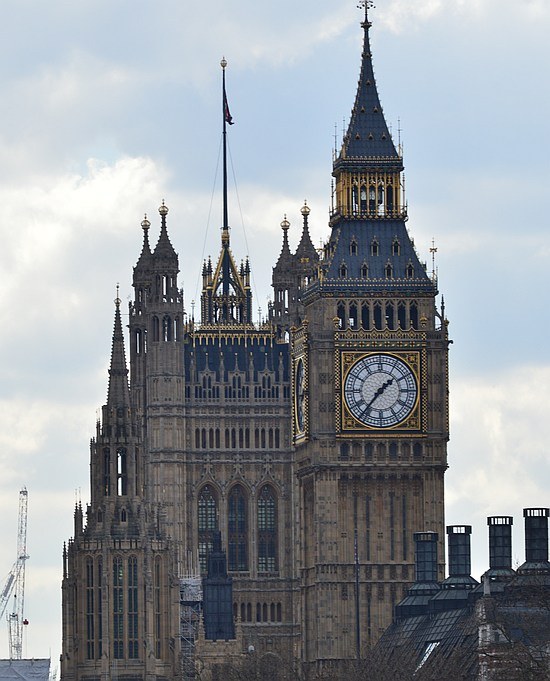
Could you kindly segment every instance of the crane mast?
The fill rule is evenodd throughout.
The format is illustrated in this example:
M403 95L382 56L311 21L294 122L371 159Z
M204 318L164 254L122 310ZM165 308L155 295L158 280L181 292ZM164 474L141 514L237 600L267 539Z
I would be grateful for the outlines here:
M25 487L19 493L18 529L17 538L17 556L0 595L0 619L4 614L8 601L13 592L14 604L13 611L8 613L7 617L9 634L9 649L10 659L22 659L22 651L23 627L26 622L23 616L25 581L25 563L28 558L26 550L28 493Z

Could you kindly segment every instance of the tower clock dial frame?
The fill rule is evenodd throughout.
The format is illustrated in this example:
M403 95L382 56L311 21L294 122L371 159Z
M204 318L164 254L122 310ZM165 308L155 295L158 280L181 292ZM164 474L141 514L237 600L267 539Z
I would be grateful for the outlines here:
M421 384L420 377L420 353L415 351L407 352L385 351L375 352L341 352L339 398L341 431L362 432L366 430L389 431L418 431L420 427Z
M305 404L305 367L303 358L299 358L296 363L295 367L294 380L295 385L294 390L294 402L295 430L297 435L305 432L306 423Z

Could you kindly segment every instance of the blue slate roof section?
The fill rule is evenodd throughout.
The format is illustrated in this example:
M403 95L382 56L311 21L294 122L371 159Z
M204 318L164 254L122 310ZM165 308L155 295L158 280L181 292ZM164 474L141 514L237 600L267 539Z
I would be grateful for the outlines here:
M354 165L352 160L381 159L402 165L401 159L395 147L385 120L378 93L374 74L369 35L370 23L367 18L363 24L364 32L364 42L361 69L356 97L348 130L344 140L339 158L335 161L335 170L340 166Z
M331 281L341 289L375 289L424 291L433 295L435 291L435 285L420 261L408 234L404 220L396 219L344 219L334 228L329 245L329 256L324 274L324 286ZM387 265L391 265L391 277L387 272ZM366 277L363 269L367 265Z
M50 659L28 659L14 660L2 659L0 662L0 680L4 680L14 679L18 681L48 681L50 672Z
M266 340L248 337L249 338L234 338L222 339L214 338L212 343L185 344L184 349L184 355L186 378L187 382L192 381L191 364L193 359L194 369L199 375L205 372L214 372L219 374L222 364L226 373L235 371L260 373L266 371L276 371L278 380L282 382L290 380L289 367L289 349L288 344L275 343L272 339Z

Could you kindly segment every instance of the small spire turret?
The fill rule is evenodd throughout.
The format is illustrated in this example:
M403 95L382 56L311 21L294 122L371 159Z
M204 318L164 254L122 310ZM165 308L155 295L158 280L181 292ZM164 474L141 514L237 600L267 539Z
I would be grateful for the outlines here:
M109 371L109 380L107 400L107 409L129 409L130 403L130 399L128 381L128 372L125 355L124 342L120 310L119 286L117 283L117 295L115 301L115 317L112 341L111 360Z
M283 232L283 240L282 249L277 262L274 268L274 271L281 268L289 266L293 261L293 257L290 250L288 239L288 232L290 225L290 223L287 218L286 213L281 224L281 228Z
M301 239L296 251L295 256L298 262L303 264L308 263L315 263L318 259L318 254L312 242L309 231L309 217L311 210L307 204L306 199L301 209L301 213L303 218L303 227Z
M169 210L163 199L158 211L161 217L161 230L159 238L153 254L158 259L162 259L177 260L177 255L169 239L167 228L167 217Z

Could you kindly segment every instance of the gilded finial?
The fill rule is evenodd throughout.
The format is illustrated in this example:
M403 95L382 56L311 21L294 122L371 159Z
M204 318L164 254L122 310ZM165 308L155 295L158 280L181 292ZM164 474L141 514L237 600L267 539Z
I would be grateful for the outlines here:
M220 64L224 71L227 66L227 62L225 58L226 57L222 57Z
M290 222L288 221L286 213L285 212L283 221L281 223L281 228L285 231L287 231L288 230L290 226Z
M141 226L144 231L147 231L150 227L151 222L147 219L147 215L145 212L143 221L141 222Z
M118 282L117 281L116 288L116 295L115 302L114 300L117 309L119 309L121 301L119 295L120 290L120 286Z
M164 199L163 198L162 203L158 210L160 215L163 217L164 217L168 214L169 210L165 203Z
M310 213L311 212L309 206L307 205L307 201L305 198L303 207L301 209L301 214L306 218Z

